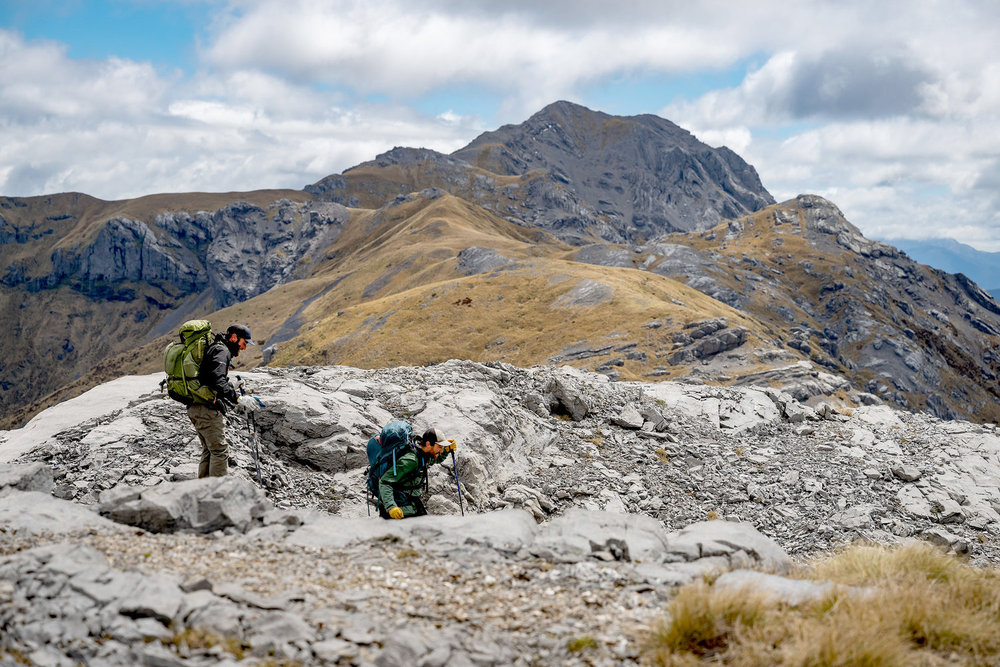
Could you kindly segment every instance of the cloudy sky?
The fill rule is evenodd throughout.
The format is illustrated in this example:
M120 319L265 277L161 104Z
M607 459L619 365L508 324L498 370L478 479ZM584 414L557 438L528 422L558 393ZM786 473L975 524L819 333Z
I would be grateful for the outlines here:
M549 103L563 98L612 114L655 113L676 122L713 146L728 145L756 167L766 188L780 201L802 193L817 193L833 200L868 237L884 239L949 237L986 251L1000 251L1000 5L990 0L908 1L544 0L1 0L0 5L0 194L22 196L76 190L109 200L168 191L222 191L305 186L400 144L453 152L486 130L522 121Z

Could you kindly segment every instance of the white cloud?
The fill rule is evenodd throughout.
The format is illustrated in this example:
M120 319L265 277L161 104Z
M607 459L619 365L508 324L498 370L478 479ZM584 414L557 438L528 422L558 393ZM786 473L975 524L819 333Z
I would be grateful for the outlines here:
M237 71L220 74L200 74L187 81L173 73L162 75L149 65L123 60L79 61L68 58L64 47L51 43L29 43L13 33L0 30L0 192L9 195L32 195L64 191L81 191L109 200L167 191L221 191L279 187L299 188L398 145L420 145L448 152L462 146L481 130L470 117L430 118L399 104L337 106L341 93L324 92L259 72Z
M258 69L290 77L352 88L365 94L375 92L403 99L442 87L472 82L526 102L517 110L520 115L536 111L542 104L572 95L580 84L622 71L652 68L674 73L701 67L725 67L744 55L739 42L732 39L739 28L704 20L685 20L685 13L669 14L651 2L642 13L655 19L607 20L627 16L627 9L591 2L591 21L581 21L576 10L565 10L579 19L560 22L546 21L550 10L533 3L486 6L474 3L381 1L377 3L331 2L324 0L266 0L242 6L239 14L220 28L205 52L206 60L219 69Z
M669 104L659 112L703 138L725 138L748 130L751 137L741 154L756 167L764 183L780 201L808 191L831 198L868 236L892 238L947 236L986 250L1000 250L1000 217L996 214L1000 198L986 183L993 183L1000 158L1000 56L994 50L1000 39L996 17L979 15L975 10L983 5L958 5L953 21L943 21L919 2L916 11L890 23L882 44L853 43L851 49L818 49L805 43L772 55L735 87L714 90L696 98Z
M67 58L65 46L51 42L27 43L17 34L0 29L0 116L9 122L29 124L41 121L86 118L133 118L144 106L157 103L170 84L170 77L161 77L150 65L114 58L104 61L78 61Z
M685 76L750 67L742 83L685 99L663 99L658 112L713 145L728 145L756 167L765 185L779 198L811 191L831 197L867 235L947 231L984 249L1000 249L997 187L1000 177L1000 4L969 0L946 3L893 0L878 2L679 0L485 0L471 3L463 0L228 0L204 35L193 75L119 58L100 61L69 59L65 45L31 40L0 28L0 193L29 194L73 189L110 199L168 190L220 190L302 186L399 144L451 151L501 123L518 122L557 98L587 103L586 90L599 89L604 79ZM492 99L492 110L452 101L455 92Z

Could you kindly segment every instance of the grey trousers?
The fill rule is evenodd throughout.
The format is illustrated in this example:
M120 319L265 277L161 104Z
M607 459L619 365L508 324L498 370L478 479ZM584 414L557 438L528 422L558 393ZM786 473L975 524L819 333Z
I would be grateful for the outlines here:
M188 416L195 428L202 445L202 453L199 465L198 477L202 478L210 476L226 476L228 469L228 447L225 436L225 423L223 415L218 411L202 404L195 404L188 407Z

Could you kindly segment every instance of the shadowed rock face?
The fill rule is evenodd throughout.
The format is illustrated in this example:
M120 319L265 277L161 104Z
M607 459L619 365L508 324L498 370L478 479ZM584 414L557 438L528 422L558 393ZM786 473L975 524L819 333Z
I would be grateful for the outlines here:
M330 203L297 204L280 199L267 210L244 202L233 203L213 213L181 211L159 215L149 223L120 217L111 219L101 227L93 241L76 249L57 248L52 255L52 272L43 279L30 279L12 267L2 282L9 287L24 287L33 292L65 284L91 298L117 298L129 300L129 295L119 288L124 284L147 283L180 300L211 287L216 307L220 308L251 298L278 284L301 276L302 267L296 264L305 256L320 253L335 241L348 217L345 207Z
M567 102L557 102L545 108L520 125L510 125L484 134L452 155L495 173L515 176L542 169L552 187L566 193L568 207L538 211L534 224L553 229L566 238L576 234L583 238L595 227L603 239L615 242L636 242L670 232L708 229L723 220L758 210L775 202L761 183L754 169L728 148L711 148L672 122L655 116L614 117Z

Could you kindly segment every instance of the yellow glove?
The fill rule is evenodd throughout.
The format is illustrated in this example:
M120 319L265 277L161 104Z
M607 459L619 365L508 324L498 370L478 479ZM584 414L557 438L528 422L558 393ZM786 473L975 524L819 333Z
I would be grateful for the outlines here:
M457 447L457 442L453 439L448 439L447 442L448 444L444 445L444 451L449 451L454 452Z
M397 506L390 509L388 513L391 518L396 520L400 520L404 518L404 514L402 509Z

